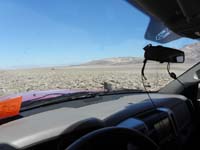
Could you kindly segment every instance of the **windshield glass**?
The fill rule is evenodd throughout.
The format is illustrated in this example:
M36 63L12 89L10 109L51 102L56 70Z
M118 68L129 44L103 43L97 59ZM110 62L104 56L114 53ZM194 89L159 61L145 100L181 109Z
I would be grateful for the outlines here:
M102 90L107 82L113 90L122 89L143 89L140 73L142 65L144 51L141 49L149 43L156 44L144 39L144 35L149 21L149 17L140 12L127 2L122 0L41 0L0 0L0 42L1 55L0 64L0 96L36 90L68 89L95 90ZM166 70L166 64L148 63L146 69L147 84L151 85L147 88L152 91L158 90L165 85L171 80ZM190 51L198 47L198 43L191 45L194 41L183 38L164 45L176 48L183 48L186 52L186 64L171 65L172 70L178 75L182 73L198 61L195 51L191 54Z

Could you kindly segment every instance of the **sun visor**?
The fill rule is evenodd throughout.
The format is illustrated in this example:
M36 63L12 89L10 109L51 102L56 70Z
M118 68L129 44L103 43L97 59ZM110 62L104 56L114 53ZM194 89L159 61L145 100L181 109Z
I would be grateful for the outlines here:
M148 25L144 36L146 40L148 40L159 43L163 44L166 43L176 40L182 37L178 35L172 31L167 27L165 26L163 22L162 22L156 18L154 16L139 5L138 4L136 0L127 0L130 4L143 13L148 16L149 16L150 20L149 24Z
M159 43L167 43L177 39L181 38L181 37L172 31L161 22L157 20L152 17L151 18L145 34L145 39L153 41Z

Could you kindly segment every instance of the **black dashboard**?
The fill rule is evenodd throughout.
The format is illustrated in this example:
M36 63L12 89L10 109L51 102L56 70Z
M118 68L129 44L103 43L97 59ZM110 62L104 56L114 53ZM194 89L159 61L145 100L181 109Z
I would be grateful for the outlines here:
M38 142L32 142L32 144L26 144L26 146L20 146L21 143L17 144L16 140L11 140L9 145L18 145L18 148L15 146L16 149L32 150L49 149L60 150L64 149L76 140L82 136L88 133L101 128L114 126L135 129L141 132L149 137L153 140L160 146L164 149L167 149L173 146L173 148L183 146L183 143L190 138L194 129L192 124L192 120L191 113L192 105L190 101L184 97L179 95L172 95L156 94L152 95L154 105L152 105L151 101L146 100L136 104L132 103L133 99L137 98L141 99L145 95L125 95L121 97L119 101L114 100L108 102L111 104L108 112L106 112L106 103L100 103L92 105L87 106L86 110L93 108L93 112L97 113L90 117L83 115L85 119L81 119L80 114L78 115L80 119L71 123L62 129L62 133L57 134L52 135L53 132L49 128L47 132L52 132L50 137L45 140L38 140ZM42 118L45 120L47 111L44 116L40 113L33 115L38 119ZM69 123L70 119L67 119L67 114L63 114L71 111L61 112L66 118L67 123ZM12 129L10 123L4 125L4 129L8 128ZM24 119L24 121L33 121L30 116ZM104 106L104 110L98 111L100 105ZM20 119L14 123L20 124L23 119ZM84 114L84 107L81 107L79 111L82 111L82 114ZM21 139L28 137L28 132L27 134L23 134L23 138ZM2 145L2 147L6 148L5 144L0 144L0 149ZM73 117L73 110L70 116ZM54 118L56 113L54 109ZM24 142L28 143L26 138ZM30 127L37 131L34 127ZM120 106L122 109L117 108ZM2 130L0 126L0 132ZM33 140L37 140L35 139L32 137Z

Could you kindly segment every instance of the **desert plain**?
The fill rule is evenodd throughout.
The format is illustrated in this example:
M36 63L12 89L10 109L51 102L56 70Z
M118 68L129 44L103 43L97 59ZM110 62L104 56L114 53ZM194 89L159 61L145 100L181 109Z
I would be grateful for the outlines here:
M31 91L45 90L60 89L70 89L93 90L102 90L105 82L110 84L113 90L122 89L144 89L143 85L141 81L141 70L142 64L130 64L132 65L112 66L95 65L89 66L72 66L64 67L66 66L56 67L32 68L20 69L0 70L0 96L8 95L13 94ZM163 87L167 84L172 80L169 76L166 70L166 64L161 65L147 65L145 72L147 79L145 83L150 91L156 91ZM178 75L182 74L191 65L179 64L171 67L174 72Z

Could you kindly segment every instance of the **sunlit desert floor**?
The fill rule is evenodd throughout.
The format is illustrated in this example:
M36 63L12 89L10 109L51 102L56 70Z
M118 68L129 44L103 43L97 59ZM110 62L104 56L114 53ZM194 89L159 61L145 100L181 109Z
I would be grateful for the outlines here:
M118 89L143 89L141 78L141 65L130 65L128 66L86 66L78 67L80 66L68 67L56 67L42 68L24 69L2 70L0 72L0 96L30 91L35 90L63 89L103 89L103 83L106 82L112 85L113 90ZM147 90L158 90L164 86L172 80L167 73L166 69L166 65L157 66L151 65L153 66L148 66L145 72L147 79L146 83L150 86ZM173 71L179 75L185 71L189 67L186 65L179 65L174 67Z

